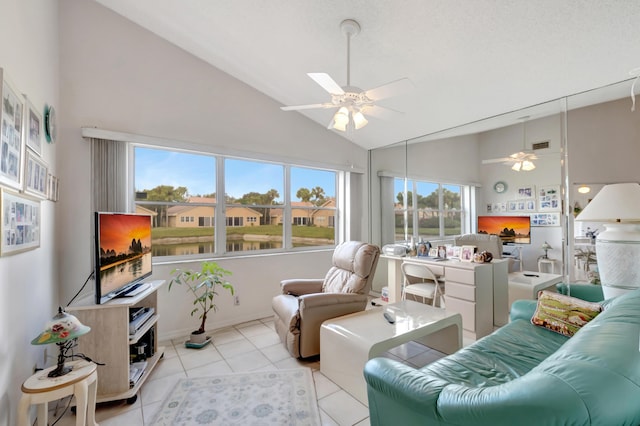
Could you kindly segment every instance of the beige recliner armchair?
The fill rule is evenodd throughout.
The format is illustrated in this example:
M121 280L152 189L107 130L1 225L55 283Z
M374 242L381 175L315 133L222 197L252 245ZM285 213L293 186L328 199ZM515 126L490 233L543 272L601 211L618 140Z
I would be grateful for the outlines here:
M378 246L356 241L350 241L338 245L333 253L332 266L324 279L290 279L281 281L282 294L273 298L272 305L275 315L275 328L280 338L292 356L300 359L320 354L320 326L325 320L364 310L366 306L380 252Z

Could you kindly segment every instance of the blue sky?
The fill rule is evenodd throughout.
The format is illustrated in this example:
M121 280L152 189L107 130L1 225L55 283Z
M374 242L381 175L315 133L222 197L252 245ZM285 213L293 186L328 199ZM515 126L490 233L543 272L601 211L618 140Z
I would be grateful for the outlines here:
M215 160L214 156L199 155L165 150L137 147L135 153L135 190L152 189L159 185L186 186L190 195L199 195L215 193ZM226 161L226 192L233 197L238 198L249 192L265 193L271 189L276 189L280 195L278 201L282 201L283 191L283 167L276 164L231 159ZM311 189L316 186L323 187L326 196L335 196L335 174L324 171L293 167L291 174L291 198L296 201L295 194L299 188L304 187Z

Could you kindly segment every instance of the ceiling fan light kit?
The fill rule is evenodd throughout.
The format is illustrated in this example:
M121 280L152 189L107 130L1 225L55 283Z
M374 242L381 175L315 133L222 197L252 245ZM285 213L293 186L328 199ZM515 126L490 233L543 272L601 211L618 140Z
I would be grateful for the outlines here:
M521 117L523 124L523 151L512 154L505 158L499 158L486 160L482 160L482 164L502 163L506 165L510 165L512 170L517 172L524 171L533 171L536 167L533 161L540 158L531 150L526 150L526 121L529 117ZM541 149L550 147L548 141L537 143L533 143L533 149Z
M366 91L351 85L350 78L350 38L360 33L361 28L357 21L350 19L346 19L340 24L341 32L347 37L347 79L346 86L341 87L327 73L309 73L307 75L331 95L331 101L327 103L280 107L283 111L289 111L322 108L338 108L327 128L345 132L349 130L358 130L369 124L365 114L382 118L386 118L400 112L377 105L376 101L390 97L409 90L413 85L406 77Z

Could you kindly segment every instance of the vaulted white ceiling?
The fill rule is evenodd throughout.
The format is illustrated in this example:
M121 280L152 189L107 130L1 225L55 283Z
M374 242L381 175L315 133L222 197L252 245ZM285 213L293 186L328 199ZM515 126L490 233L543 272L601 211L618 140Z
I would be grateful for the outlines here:
M640 67L640 0L232 0L95 0L100 3L262 92L284 105L295 105L327 102L330 96L307 76L307 72L327 72L341 85L346 85L346 39L338 27L345 18L358 20L363 30L351 42L351 84L367 90L405 76L415 84L413 92L385 100L379 104L404 112L392 120L371 119L365 128L342 135L365 148L375 148L433 133L630 78L629 71ZM307 110L302 113L326 128L334 110Z

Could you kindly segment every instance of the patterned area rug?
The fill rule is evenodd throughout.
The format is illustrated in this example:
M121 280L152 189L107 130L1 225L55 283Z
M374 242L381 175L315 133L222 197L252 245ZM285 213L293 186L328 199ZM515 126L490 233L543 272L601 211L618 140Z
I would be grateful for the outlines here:
M152 424L157 426L166 425L307 425L321 425L312 374L309 368L253 372L180 380L163 403Z

